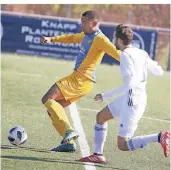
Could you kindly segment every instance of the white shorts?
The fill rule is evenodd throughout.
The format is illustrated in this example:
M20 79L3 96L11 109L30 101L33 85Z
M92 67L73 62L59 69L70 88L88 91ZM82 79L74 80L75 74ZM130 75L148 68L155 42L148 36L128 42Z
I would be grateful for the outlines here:
M120 137L131 138L134 134L137 128L137 125L139 121L142 117L145 110L146 104L144 104L142 103L131 106L128 105L128 99L127 95L122 95L124 96L119 97L114 100L109 104L108 103L108 107L114 118L115 117L120 117L119 126L119 134L118 134Z

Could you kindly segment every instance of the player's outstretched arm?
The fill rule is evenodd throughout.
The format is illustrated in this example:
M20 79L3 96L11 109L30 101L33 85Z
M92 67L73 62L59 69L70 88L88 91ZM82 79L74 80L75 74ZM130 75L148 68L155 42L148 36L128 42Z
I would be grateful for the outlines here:
M82 31L81 33L73 34L69 34L57 36L51 37L41 37L41 40L40 41L42 44L51 43L51 42L54 43L58 42L67 44L76 43L80 43L82 40L84 36L84 34Z
M100 102L101 102L108 99L113 97L114 96L124 93L126 90L127 92L127 87L125 87L124 85L118 88L107 91L96 95L94 99L95 101Z
M103 101L104 100L105 100L114 96L116 96L120 94L122 94L126 92L130 89L134 88L134 87L139 80L136 80L134 76L133 69L134 68L133 63L129 56L125 53L123 52L121 57L120 68L123 79L123 85L121 87L102 93L101 93Z
M121 86L121 87L114 89L111 90L106 92L101 93L102 99L102 101L106 100L113 97L118 95L121 94L126 93L124 92L128 91L128 88L124 85Z
M164 72L161 66L157 64L159 63L153 60L148 56L147 61L148 70L154 74L154 75L161 76L165 73Z

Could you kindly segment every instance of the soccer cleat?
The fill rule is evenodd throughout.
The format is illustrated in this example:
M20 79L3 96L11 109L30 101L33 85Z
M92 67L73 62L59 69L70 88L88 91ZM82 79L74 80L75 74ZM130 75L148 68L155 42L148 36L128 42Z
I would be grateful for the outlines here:
M101 156L93 154L87 157L82 158L78 161L85 162L98 163L105 164L106 162L106 160L104 156Z
M66 143L62 144L57 147L52 149L51 151L58 152L75 152L76 150L76 145L73 141L72 143Z
M70 131L66 131L65 134L65 135L62 141L61 140L61 144L67 143L71 141L71 140L75 140L79 137L78 133L72 130L68 130Z
M169 157L170 153L170 132L168 131L161 131L160 134L160 140L159 141L164 151L164 153L165 157Z

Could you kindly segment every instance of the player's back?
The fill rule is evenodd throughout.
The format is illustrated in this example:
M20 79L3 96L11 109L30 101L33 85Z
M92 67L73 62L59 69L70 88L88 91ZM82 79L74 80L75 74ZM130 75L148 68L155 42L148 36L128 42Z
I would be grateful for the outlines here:
M125 79L129 78L132 83L133 84L131 89L129 90L128 95L131 95L134 102L134 103L139 102L145 102L146 104L146 97L147 99L146 92L147 76L148 70L152 72L153 74L158 75L163 75L163 71L156 61L154 61L151 59L146 51L133 47L129 47L131 48L126 48L123 52L122 50L121 58L121 62L125 63L124 62L124 57L122 59L122 56L124 56L129 57L129 61L131 61L126 65L122 64L122 67L128 67L128 69L122 68L120 69L123 70L125 71L123 72L128 72L126 71L130 72L125 74L125 75L129 75L124 77L125 80L123 81L128 82L130 82Z
M122 52L126 52L131 59L133 63L133 73L136 79L137 85L140 83L146 83L147 77L147 73L148 65L147 67L148 61L148 57L149 57L146 51L139 49L140 48L130 47L132 48L127 48Z
M129 74L131 77L133 84L133 88L130 89L128 93L128 95L131 95L133 102L133 103L142 102L146 103L147 96L146 95L147 74L147 70L148 68L147 64L147 60L149 56L148 55L146 51L133 47L129 47L131 48L127 48L122 52L125 53L126 53L127 57L129 57L131 61L130 63L131 64L127 66L132 68L128 69L132 71ZM125 67L127 67L126 65Z

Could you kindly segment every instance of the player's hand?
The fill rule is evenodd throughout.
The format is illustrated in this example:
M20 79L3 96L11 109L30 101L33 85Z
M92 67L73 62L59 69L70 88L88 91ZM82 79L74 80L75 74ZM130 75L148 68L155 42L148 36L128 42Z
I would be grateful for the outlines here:
M102 94L97 94L94 99L94 100L98 102L102 102L103 100Z
M43 44L50 43L51 41L51 37L41 37L40 41L42 45Z

